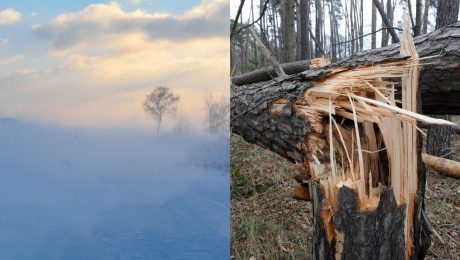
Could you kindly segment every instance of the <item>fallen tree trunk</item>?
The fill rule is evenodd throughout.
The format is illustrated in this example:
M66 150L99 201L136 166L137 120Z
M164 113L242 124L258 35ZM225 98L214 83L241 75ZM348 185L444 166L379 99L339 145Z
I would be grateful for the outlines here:
M277 77L276 71L271 67L267 67L250 72L245 74L232 77L232 84L239 86L269 80ZM296 74L306 70L310 64L310 60L303 60L301 61L297 61L290 63L281 64L281 67L284 72L289 75Z
M425 35L417 36L414 40L415 46L420 57L439 55L421 63L425 63L421 69L420 77L422 96L422 112L425 114L460 114L460 75L458 71L460 67L460 22L459 22ZM340 68L355 67L361 65L367 65L399 57L399 52L400 44L394 44L387 47L360 52L350 57L336 63L327 66L325 70L332 70L335 68ZM232 78L232 83L237 86L240 86L269 80L276 76L276 72L269 70L263 69L257 71L242 75L237 76ZM319 70L307 70L310 61L301 61L293 63L281 65L286 74L290 75L306 71L302 74L313 75Z
M424 153L422 155L423 162L432 169L437 172L444 173L454 178L460 179L460 162L455 161L443 158L437 157Z
M417 121L433 124L451 124L442 120L431 119L414 112L420 112L420 92L418 87L419 71L418 58L410 39L409 27L406 20L404 38L401 51L403 55L412 55L412 59L398 57L394 54L383 55L381 50L378 55L351 59L346 62L335 64L270 81L232 88L231 107L231 126L233 132L240 135L247 141L269 149L297 164L296 180L309 179L314 211L313 259L422 259L427 252L430 242L430 225L424 214L424 199L426 176L421 162L420 143L416 127ZM402 108L397 107L395 91L402 94ZM305 193L296 193L297 197L306 198ZM454 44L447 36L446 42ZM434 37L433 44L440 44ZM438 63L445 62L438 57Z

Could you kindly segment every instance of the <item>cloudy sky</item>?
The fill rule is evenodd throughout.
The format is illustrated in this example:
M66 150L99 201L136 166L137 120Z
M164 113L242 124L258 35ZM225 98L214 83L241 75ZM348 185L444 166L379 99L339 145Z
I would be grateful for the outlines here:
M158 0L82 1L65 0L61 1L42 0L38 1L0 1L0 117L10 117L68 126L89 127L154 128L154 123L143 110L142 102L146 94L157 86L165 85L181 96L180 108L183 117L188 119L196 127L202 125L203 96L205 91L212 92L217 96L228 93L229 83L228 0L182 0L162 1ZM167 122L170 127L175 123Z

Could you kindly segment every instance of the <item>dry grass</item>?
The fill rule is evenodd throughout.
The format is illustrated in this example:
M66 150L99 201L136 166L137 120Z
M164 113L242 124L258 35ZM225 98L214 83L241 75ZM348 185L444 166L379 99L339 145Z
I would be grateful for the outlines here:
M307 259L311 254L311 238L312 230L311 207L310 203L296 201L290 197L294 182L291 178L292 164L275 154L244 141L238 136L232 136L231 143L231 154L232 158L231 169L231 256L237 259L248 259L253 256L257 259Z
M231 141L231 237L231 255L233 259L249 259L253 257L257 259L311 259L312 212L310 202L297 201L291 198L291 192L296 183L291 177L292 164L280 157L255 145L246 143L240 136L232 136ZM433 235L433 241L427 259L460 259L460 181L434 172L428 172L428 179L426 199L427 214L440 238ZM457 154L460 155L460 142L454 136L452 140ZM457 155L453 158L460 159ZM459 121L459 117L453 121Z

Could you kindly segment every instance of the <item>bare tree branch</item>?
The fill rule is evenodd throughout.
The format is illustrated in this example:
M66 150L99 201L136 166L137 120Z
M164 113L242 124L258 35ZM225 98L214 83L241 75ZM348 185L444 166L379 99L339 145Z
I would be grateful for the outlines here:
M241 0L237 13L235 18L234 23L232 27L231 34L233 34L235 30L238 23L238 21L242 11L242 9L244 5L245 0Z
M388 32L391 34L393 41L393 43L397 43L400 41L398 36L397 35L384 10L382 5L379 0L373 0L375 5L377 8L381 16L382 20L388 28Z
M239 33L245 29L248 28L256 23L258 23L260 20L264 15L267 8L267 7L269 0L266 0L263 6L263 8L261 13L258 19L247 25L246 25L239 29L235 32L231 33L231 38L234 35Z

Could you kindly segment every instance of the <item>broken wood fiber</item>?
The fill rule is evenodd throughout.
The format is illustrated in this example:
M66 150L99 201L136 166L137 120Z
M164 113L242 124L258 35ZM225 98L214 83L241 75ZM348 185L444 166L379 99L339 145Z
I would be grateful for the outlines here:
M430 243L430 233L426 218L422 218L426 177L421 162L417 122L421 121L431 124L453 124L447 121L433 119L420 114L420 91L418 87L420 63L407 27L401 45L402 57L386 59L374 64L356 66L311 70L298 75L268 82L232 88L232 103L231 118L232 131L240 135L247 141L269 149L302 166L307 174L295 175L303 181L306 175L310 177L315 225L313 240L313 259L417 259L425 255Z

